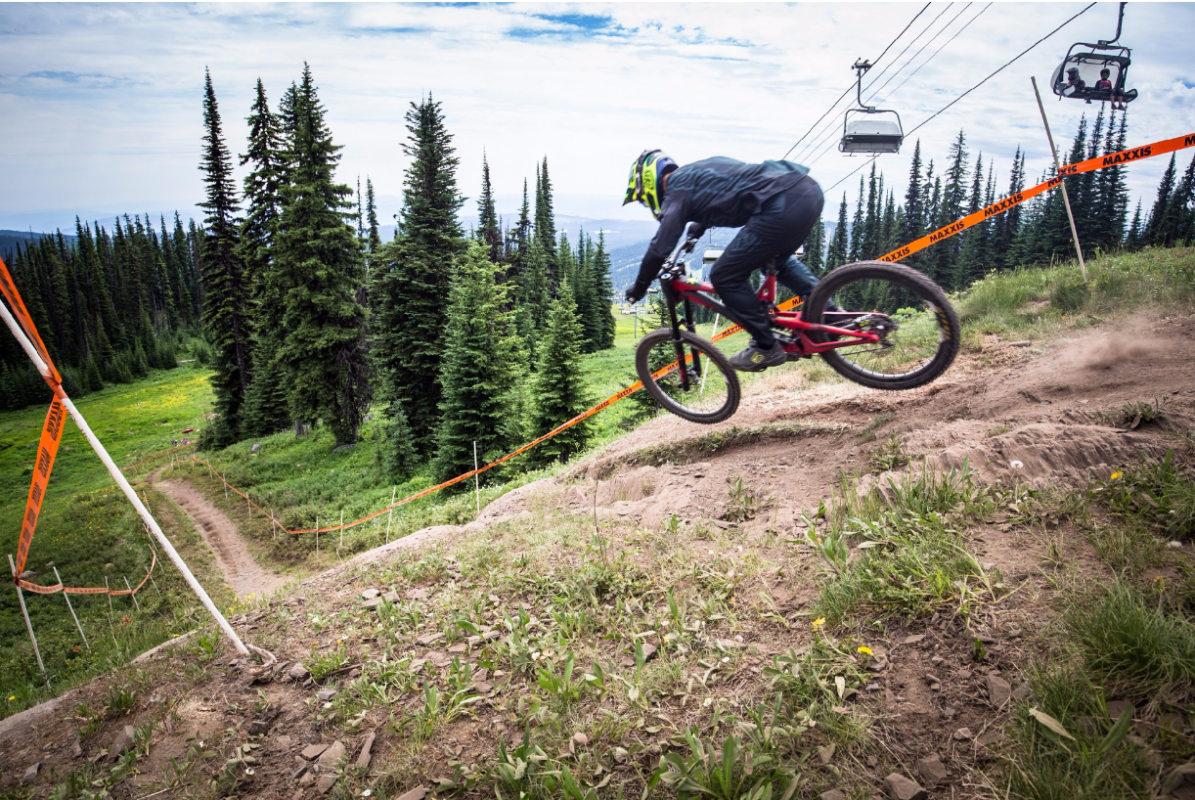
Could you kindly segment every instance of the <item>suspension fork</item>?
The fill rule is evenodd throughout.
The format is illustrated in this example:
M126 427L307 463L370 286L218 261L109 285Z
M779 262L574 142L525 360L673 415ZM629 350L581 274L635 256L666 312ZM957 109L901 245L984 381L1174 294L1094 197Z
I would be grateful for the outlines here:
M691 360L687 365L684 342L680 335L682 321L690 333L695 333L692 304L688 297L684 297L684 315L683 320L677 315L678 293L669 282L662 282L665 302L668 308L672 334L671 339L675 356L677 360L681 389L688 392L692 386L691 377L701 377L702 369L699 351L690 345Z

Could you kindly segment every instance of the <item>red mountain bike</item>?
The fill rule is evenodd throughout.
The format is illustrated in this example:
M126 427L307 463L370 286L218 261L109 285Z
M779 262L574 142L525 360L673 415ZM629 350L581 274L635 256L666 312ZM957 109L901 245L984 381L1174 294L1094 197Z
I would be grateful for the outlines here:
M803 305L792 311L780 311L775 303L777 271L773 263L763 270L763 282L757 296L770 316L772 326L790 361L820 355L836 372L853 381L876 389L903 390L927 384L943 373L954 360L960 345L960 323L942 289L926 275L904 264L868 261L843 265L825 275ZM690 236L677 253L666 262L659 276L670 323L646 335L638 344L635 356L636 371L645 388L660 406L683 418L697 423L714 423L732 416L742 396L738 376L719 347L696 334L695 305L702 306L739 325L735 313L712 296L713 285L686 279L683 260L700 240ZM826 311L834 303L849 310Z

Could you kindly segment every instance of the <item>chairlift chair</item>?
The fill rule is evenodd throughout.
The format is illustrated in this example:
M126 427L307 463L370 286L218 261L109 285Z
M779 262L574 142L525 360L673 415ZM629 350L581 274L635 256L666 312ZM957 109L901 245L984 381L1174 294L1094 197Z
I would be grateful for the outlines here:
M1137 90L1125 88L1129 67L1131 63L1131 49L1117 43L1121 33L1125 3L1120 3L1120 8L1116 36L1111 40L1101 40L1097 43L1075 43L1068 50L1066 57L1054 72L1052 80L1052 92L1061 98L1103 102L1128 103L1137 98ZM1100 79L1100 71L1108 68L1112 89L1097 89L1096 84ZM1077 70L1082 86L1069 82L1067 72L1071 69Z
M857 92L858 108L849 109L844 116L843 134L839 147L840 152L850 155L857 154L873 155L898 153L904 138L903 130L899 114L893 110L886 110L864 105L861 96L861 76L873 66L868 61L858 60L853 67L857 72Z

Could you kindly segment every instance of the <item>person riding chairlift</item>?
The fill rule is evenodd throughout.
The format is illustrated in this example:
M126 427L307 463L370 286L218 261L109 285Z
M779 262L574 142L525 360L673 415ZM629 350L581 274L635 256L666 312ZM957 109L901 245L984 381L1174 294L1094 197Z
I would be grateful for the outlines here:
M1086 96L1086 84L1082 79L1078 68L1073 66L1068 68L1066 72L1068 80L1066 86L1063 90L1064 96L1071 97L1082 97Z
M1113 110L1121 110L1126 107L1124 103L1119 103L1117 96L1113 94L1113 85L1110 79L1110 68L1103 68L1100 72L1100 80L1096 82L1094 87L1097 92L1106 93L1111 101Z

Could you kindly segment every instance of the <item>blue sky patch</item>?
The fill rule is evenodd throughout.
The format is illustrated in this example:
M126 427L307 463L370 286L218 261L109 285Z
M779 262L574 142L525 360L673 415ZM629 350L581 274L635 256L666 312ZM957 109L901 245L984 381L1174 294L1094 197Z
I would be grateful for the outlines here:
M603 15L577 14L538 14L534 17L547 21L566 25L590 32L602 31L612 25L612 17Z

